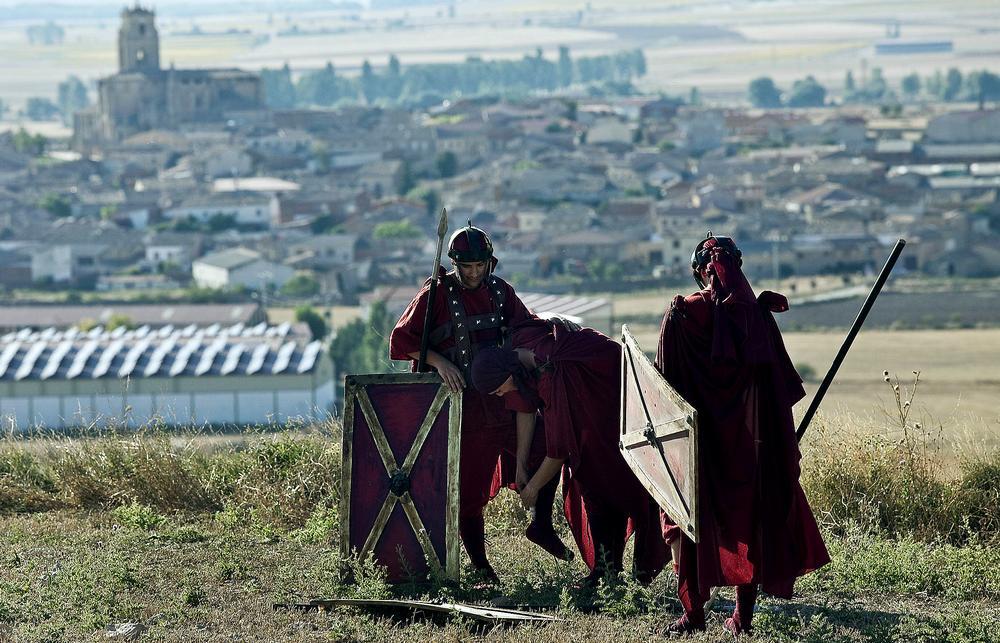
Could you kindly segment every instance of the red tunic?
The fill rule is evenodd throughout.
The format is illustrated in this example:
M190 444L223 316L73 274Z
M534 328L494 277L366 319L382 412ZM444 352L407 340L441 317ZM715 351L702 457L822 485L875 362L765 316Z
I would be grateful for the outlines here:
M658 573L668 558L665 544L660 536L656 505L626 463L618 448L619 438L621 346L595 330L587 328L572 333L547 323L529 322L514 329L513 347L532 349L537 364L543 367L535 384L545 420L546 453L549 457L567 460L564 475L565 510L575 538L586 563L592 570L597 565L597 546L608 548L618 567L630 529L636 533L635 561L637 569L649 580ZM524 410L522 397L515 394L510 401L516 410Z
M687 609L705 600L711 587L758 584L771 594L790 598L795 578L828 563L829 556L798 480L800 454L794 431L791 407L805 395L800 380L788 356L771 312L787 310L787 300L767 291L758 300L735 265L726 274L729 286L721 296L709 289L674 299L663 320L656 363L668 382L698 410L701 525L699 544L683 537L679 565L679 593ZM683 534L664 514L664 536L669 543Z
M505 451L514 451L516 447L516 429L512 413L506 409L500 398L479 393L468 381L463 394L460 475L460 511L462 516L480 515L491 497L496 494L498 485L494 481L495 476L499 479L497 465L500 454ZM517 296L511 286L501 279L488 275L478 289L471 290L457 286L442 267L432 313L432 330L450 321L449 309L445 297L450 294L459 296L468 317L494 312L488 286L502 289L504 298L504 315L509 325L534 317ZM389 337L390 359L411 360L415 368L417 362L408 355L419 350L431 280L427 280L403 313ZM497 343L498 329L471 331L470 338L472 343ZM456 344L453 336L449 335L429 347L442 354Z

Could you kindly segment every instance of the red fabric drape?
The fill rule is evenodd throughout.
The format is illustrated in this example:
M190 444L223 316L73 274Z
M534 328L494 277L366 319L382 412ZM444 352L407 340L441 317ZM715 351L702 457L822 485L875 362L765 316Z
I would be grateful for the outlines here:
M758 583L775 596L790 597L795 578L828 563L829 556L798 480L800 454L794 431L791 407L805 395L800 380L788 356L771 312L787 310L787 301L778 294L765 292L757 299L738 265L725 254L713 257L708 288L692 295L675 297L662 322L656 365L670 384L699 411L700 542L696 545L662 514L666 541L682 538L679 566L680 595L686 607L704 600L711 587Z
M514 329L513 347L533 350L537 364L547 363L537 381L537 391L542 402L545 421L546 455L566 459L563 475L565 513L583 558L592 570L597 564L597 550L603 546L608 552L612 564L620 567L622 554L630 532L636 532L635 566L647 579L655 576L666 562L668 554L659 532L656 505L628 467L618 449L619 433L621 346L592 328L568 332L545 322L525 322Z

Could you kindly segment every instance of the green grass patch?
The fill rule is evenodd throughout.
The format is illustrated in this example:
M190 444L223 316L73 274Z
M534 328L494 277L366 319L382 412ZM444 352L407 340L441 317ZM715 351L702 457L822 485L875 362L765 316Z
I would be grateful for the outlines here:
M54 641L90 639L115 622L136 621L149 625L149 640L469 640L649 640L651 630L679 615L675 576L668 570L646 588L626 576L605 579L595 590L581 591L573 585L587 571L579 560L567 564L549 557L522 537L527 518L515 494L504 491L487 507L487 549L504 583L499 589L481 585L466 567L462 583L437 578L390 587L382 570L370 560L343 559L339 552L340 433L298 427L284 432L252 434L236 439L194 433L179 436L154 429L72 437L50 436L0 441L0 640ZM796 601L762 598L755 641L986 641L1000 625L1000 552L998 534L999 456L991 453L963 458L959 467L946 466L934 438L907 422L906 440L855 438L836 441L824 435L804 456L803 480L833 556L831 564L799 581ZM550 626L488 631L462 620L433 624L350 611L316 615L273 609L271 604L302 602L321 597L437 599L547 609L564 619ZM691 641L718 641L722 621L732 609L732 591L724 588L706 634ZM570 542L565 522L557 516L557 530Z

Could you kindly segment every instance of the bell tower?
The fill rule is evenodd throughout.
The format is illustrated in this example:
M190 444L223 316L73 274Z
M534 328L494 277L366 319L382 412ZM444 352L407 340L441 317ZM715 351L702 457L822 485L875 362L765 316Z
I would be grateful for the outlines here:
M119 72L155 72L160 70L159 57L159 41L155 23L155 12L137 4L132 8L123 9L121 13L121 24L118 36Z

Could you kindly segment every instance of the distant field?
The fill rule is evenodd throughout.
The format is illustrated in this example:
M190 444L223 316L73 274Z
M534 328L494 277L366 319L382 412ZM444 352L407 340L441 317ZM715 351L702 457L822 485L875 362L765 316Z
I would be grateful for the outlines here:
M1000 48L995 37L1000 24L996 3L983 0L839 2L589 2L546 0L542 2L470 2L460 5L453 20L438 6L403 11L321 12L266 15L252 10L183 20L161 12L159 20L164 68L173 62L180 67L276 67L288 62L293 69L315 68L331 60L338 69L355 74L365 57L382 66L391 52L399 55L403 64L462 61L468 54L492 58L518 58L541 47L548 58L555 59L558 45L569 45L575 57L638 47L645 49L649 74L639 83L648 90L682 92L696 85L707 98L742 99L749 79L770 74L783 87L808 74L838 91L848 68L860 78L863 68L881 67L891 83L915 70L925 74L955 66L965 71L984 68L1000 69ZM66 23L66 43L56 46L28 46L22 23L0 23L0 97L18 106L29 96L55 96L57 83L73 73L90 82L116 70L116 21L106 19ZM900 20L902 39L952 40L954 52L903 56L874 56L873 43L884 39L887 23ZM321 33L292 36L287 33L295 29ZM190 35L196 25L205 35ZM61 20L53 8L52 20Z
M948 443L977 443L994 447L1000 444L1000 329L971 329L967 330L863 331L858 337L821 406L820 415L836 418L837 424L871 432L891 432L897 414L892 388L882 380L884 369L899 377L905 391L913 381L912 370L921 371L920 382L913 400L912 421L920 421L924 428L940 427ZM836 354L846 333L839 332L787 333L783 336L791 359L797 365L808 365L815 373L815 380L806 383L807 396L796 409L797 416L801 416ZM646 351L655 350L659 329L645 325L635 328L637 339Z

